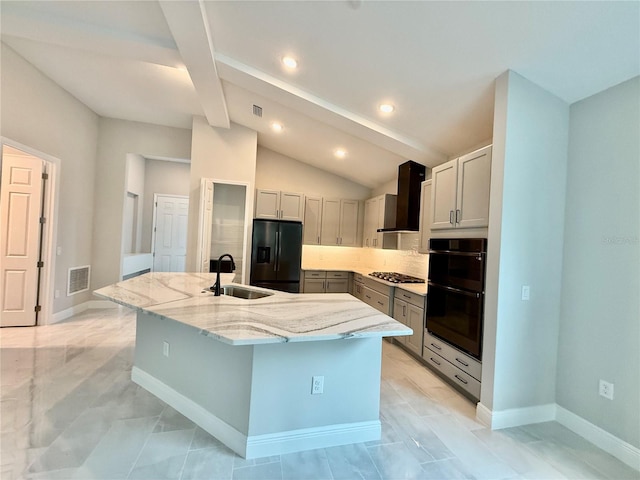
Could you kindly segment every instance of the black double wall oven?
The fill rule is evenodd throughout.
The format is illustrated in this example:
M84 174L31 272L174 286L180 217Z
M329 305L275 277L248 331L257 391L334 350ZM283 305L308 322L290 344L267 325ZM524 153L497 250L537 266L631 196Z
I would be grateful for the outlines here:
M485 285L486 239L430 239L426 328L430 333L474 357L481 361L482 351L483 320Z

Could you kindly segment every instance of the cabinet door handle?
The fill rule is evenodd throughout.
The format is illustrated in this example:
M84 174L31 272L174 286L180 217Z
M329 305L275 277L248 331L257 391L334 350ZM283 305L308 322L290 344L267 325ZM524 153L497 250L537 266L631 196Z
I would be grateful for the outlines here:
M320 244L320 236L318 236L317 239L317 243Z
M403 307L403 317L406 317L406 307L405 305L401 306Z
M460 222L461 211L460 209L456 209L455 220L455 222L459 224Z
M431 343L431 347L432 346L438 350L442 350L443 349L439 346L433 343Z
M454 377L464 384L467 385L468 383L469 382L460 377L456 374L455 376L454 374Z
M430 360L434 363L439 366L441 366L441 363L433 358L434 357L430 357Z
M456 357L455 360L459 363L466 367L469 367L469 364L463 361Z
M450 220L450 224L454 225L454 211L452 210L450 210L450 214L449 216Z
M369 239L368 238L364 241L366 241L366 247L369 247Z

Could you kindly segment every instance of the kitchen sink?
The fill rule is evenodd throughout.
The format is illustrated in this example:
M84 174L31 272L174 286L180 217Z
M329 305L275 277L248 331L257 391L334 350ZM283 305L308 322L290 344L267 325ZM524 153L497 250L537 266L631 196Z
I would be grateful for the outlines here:
M223 286L221 289L221 294L249 300L262 298L273 295L272 293L268 293L235 286Z

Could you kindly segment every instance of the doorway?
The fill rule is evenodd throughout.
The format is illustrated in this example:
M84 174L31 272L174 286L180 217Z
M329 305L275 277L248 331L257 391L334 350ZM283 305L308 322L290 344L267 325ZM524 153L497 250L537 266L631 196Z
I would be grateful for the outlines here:
M189 196L154 194L154 204L152 236L153 272L184 272L186 268L186 255Z
M2 137L0 141L0 232L0 326L31 326L48 323L52 313L54 258L52 248L56 222L54 205L58 160Z

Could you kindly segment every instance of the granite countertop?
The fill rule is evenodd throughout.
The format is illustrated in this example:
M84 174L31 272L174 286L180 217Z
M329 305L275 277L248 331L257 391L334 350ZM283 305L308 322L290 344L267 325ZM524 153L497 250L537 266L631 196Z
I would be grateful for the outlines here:
M96 295L161 318L168 318L199 329L202 334L232 345L245 345L392 336L406 336L412 333L411 329L348 294L294 294L235 284L236 286L273 294L264 298L249 300L228 296L215 297L212 293L201 291L215 283L215 273L149 273L94 291ZM222 285L229 285L235 274L221 274Z

